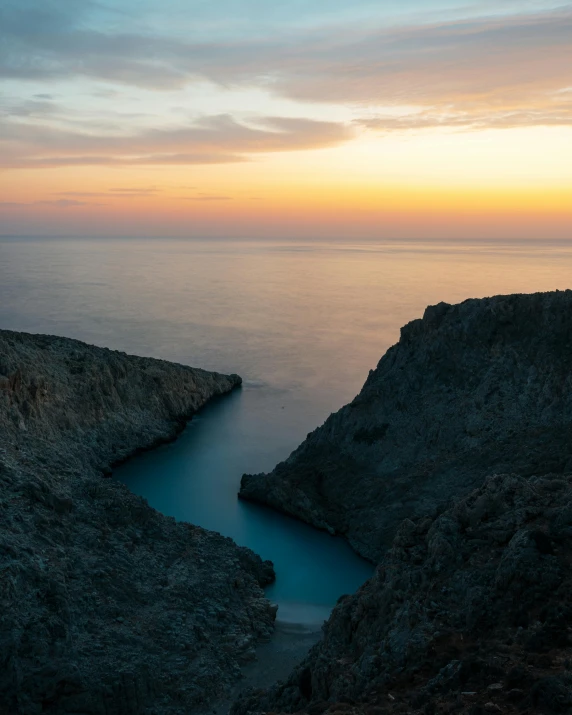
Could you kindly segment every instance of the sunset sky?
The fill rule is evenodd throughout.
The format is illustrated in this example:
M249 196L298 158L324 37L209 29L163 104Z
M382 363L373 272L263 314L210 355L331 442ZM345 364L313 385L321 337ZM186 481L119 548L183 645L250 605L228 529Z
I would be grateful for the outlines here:
M0 7L0 235L110 235L391 238L572 238L572 4L537 0L383 0L100 0L2 0Z

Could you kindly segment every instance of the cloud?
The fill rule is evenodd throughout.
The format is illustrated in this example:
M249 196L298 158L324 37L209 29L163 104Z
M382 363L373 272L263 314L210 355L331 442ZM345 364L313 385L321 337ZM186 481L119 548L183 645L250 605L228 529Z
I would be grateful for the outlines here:
M557 126L572 125L572 101L566 104L547 103L543 106L539 106L514 110L502 108L486 112L456 111L448 108L440 112L435 110L408 113L402 116L386 115L376 115L356 120L354 123L358 126L381 132L390 132L398 130L413 130L432 129L442 127L462 129L484 129L525 127L537 125L550 126Z
M387 132L438 127L506 128L519 126L572 125L572 97L564 91L572 84L569 68L572 64L572 12L568 9L539 15L479 19L426 26L355 32L323 39L298 60L294 58L288 67L276 80L276 89L287 96L300 100L353 104L371 112L372 116L358 121L358 125ZM383 114L379 107L387 108Z
M92 192L88 191L70 191L58 192L59 196L88 198L99 197L114 198L147 197L152 196L160 192L160 189L153 187L148 188L112 188L105 191Z
M58 195L80 197L84 198L101 197L105 197L109 196L109 192L99 192L77 191L67 191L65 192L59 192Z
M61 0L39 3L28 0L5 0L0 11L0 77L41 80L82 76L159 91L174 89L204 79L224 87L257 87L300 102L349 104L367 109L372 116L362 119L357 125L389 131L445 126L460 127L501 127L570 124L570 104L561 94L571 83L569 68L572 64L572 5L533 14L509 14L410 26L335 25L286 31L264 38L189 41L150 30L126 32L127 20L102 26L87 21L95 3ZM53 154L36 158L38 165L94 164L213 163L239 161L256 151L244 136L239 138L237 147L225 144L227 151L209 151L205 128L202 143L189 139L181 129L182 148L161 149L168 134L145 137L156 150L123 155L86 149L81 155ZM55 110L48 100L38 98L13 109L17 116L48 114ZM303 134L309 130L283 127L282 135ZM490 11L490 3L475 3L473 13ZM399 109L399 118L380 113L380 107ZM276 137L259 135L260 141L271 143ZM115 90L105 89L97 92L107 94Z
M552 92L570 85L569 62L572 58L572 11L532 16L513 16L494 19L479 19L453 23L356 33L326 39L312 52L314 59L305 73L301 64L295 63L288 74L278 80L284 91L297 98L393 105L446 103L519 102L540 92Z
M185 197L186 200L195 201L227 201L232 200L232 197L223 195L216 195L202 194L195 197Z
M61 110L59 106L51 100L34 98L26 100L10 99L4 97L0 97L0 116L28 118L29 117L44 117L48 115L52 115Z
M140 86L156 87L160 84L172 86L180 84L184 76L172 59L172 40L168 37L139 35L122 32L112 32L90 27L88 20L93 3L85 2L70 2L18 0L5 0L0 7L0 77L20 79L38 79L43 80L80 75Z
M0 166L7 168L31 168L87 165L107 165L111 166L167 164L210 164L246 161L254 154L323 148L339 144L351 138L354 130L340 123L277 117L263 117L248 125L237 121L228 114L204 118L187 126L168 129L151 129L128 135L83 133L45 126L6 121L0 127ZM115 193L126 195L131 192L119 189Z
M110 188L108 193L113 195L128 196L138 196L155 194L161 191L156 187L149 187L145 188L141 187L118 187L114 188Z
M83 201L62 199L60 200L45 200L29 202L0 202L0 209L15 209L31 207L43 207L66 208L85 206L100 206L104 204L91 203Z

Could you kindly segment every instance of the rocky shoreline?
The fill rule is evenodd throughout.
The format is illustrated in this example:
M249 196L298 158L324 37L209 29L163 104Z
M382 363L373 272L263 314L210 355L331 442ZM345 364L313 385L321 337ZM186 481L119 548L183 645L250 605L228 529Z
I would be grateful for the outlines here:
M233 715L273 712L292 713L366 715L547 715L572 712L572 605L569 598L572 585L572 474L527 478L514 475L496 475L437 516L403 521L374 576L355 594L341 599L324 628L323 638L287 679L266 690L253 690L234 705Z
M234 702L231 714L304 713L311 715L548 715L572 712L572 291L505 296L428 307L423 318L404 327L399 343L388 351L353 402L334 414L269 475L244 475L240 494L347 538L355 549L378 565L374 575L355 594L342 597L309 654L281 682L262 688L269 674L250 669L251 690ZM274 578L272 565L221 536L161 515L120 484L101 475L134 452L175 436L184 421L207 401L236 387L241 379L90 347L68 339L0 332L0 509L0 714L164 715L227 710L243 664L253 659L255 643L271 638L275 613L261 589ZM283 673L290 657L288 640L277 672Z
M569 365L572 348L572 291L466 300L455 307L444 303L427 308L424 317L403 327L400 341L386 352L354 401L332 415L270 474L243 475L239 497L270 506L320 528L346 537L357 552L377 564L390 545L402 519L433 515L452 498L465 495L492 473L517 473L525 476L572 470L572 391Z
M388 351L353 402L334 414L269 475L244 475L240 496L271 506L328 531L345 535L357 551L378 564L375 574L356 594L341 598L324 628L324 637L287 679L270 688L253 690L235 703L232 715L252 715L266 712L368 715L482 715L498 713L526 715L572 712L572 373L572 291L506 296L428 307L423 318L403 327L400 342Z
M175 437L192 415L209 400L232 390L242 382L237 375L227 376L152 359L134 357L63 338L0 331L0 713L14 715L75 713L102 715L189 713L201 709L225 693L240 675L240 666L253 658L256 642L271 637L276 609L265 599L262 587L274 579L273 565L218 534L161 515L121 484L101 477L117 463L135 453Z

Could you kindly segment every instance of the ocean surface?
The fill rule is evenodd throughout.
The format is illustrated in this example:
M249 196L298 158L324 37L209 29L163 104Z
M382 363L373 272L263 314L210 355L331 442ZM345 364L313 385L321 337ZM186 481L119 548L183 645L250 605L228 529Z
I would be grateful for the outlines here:
M504 293L565 289L572 286L572 242L388 242L380 243L156 239L0 238L0 328L61 335L140 355L159 357L217 371L238 373L245 379L243 388L209 406L194 419L178 441L134 459L116 470L115 476L164 513L219 531L274 561L278 579L267 594L280 604L281 619L322 618L340 595L354 591L371 573L371 566L356 556L344 542L266 509L236 500L241 474L271 470L331 413L355 396L385 350L398 340L400 326L422 315L426 305Z

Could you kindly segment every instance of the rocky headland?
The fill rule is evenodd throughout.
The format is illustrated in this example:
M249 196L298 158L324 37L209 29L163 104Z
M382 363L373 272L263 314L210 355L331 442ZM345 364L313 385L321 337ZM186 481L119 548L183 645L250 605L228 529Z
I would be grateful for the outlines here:
M465 495L492 473L515 473L525 476L572 470L572 291L504 296L468 300L458 305L441 304L427 308L423 317L402 328L400 341L386 352L357 397L309 435L302 445L270 474L243 475L240 496L278 509L325 530L346 536L357 552L376 563L384 555L403 519L433 515L453 497Z
M135 357L62 338L0 331L0 713L8 715L64 714L107 715L191 713L202 709L239 678L241 665L253 658L256 641L271 636L276 610L265 598L261 587L274 579L273 565L222 536L159 514L121 484L106 478L112 466L135 453L175 437L202 404L239 386L241 379L153 359Z
M324 628L324 637L285 681L242 697L234 706L234 715L268 712L364 715L519 714L572 713L572 325L572 291L506 296L428 307L423 318L404 326L399 343L388 351L353 402L334 414L269 475L244 475L240 495L284 511L323 529L345 535L356 550L378 564L375 574L356 594L342 597Z

